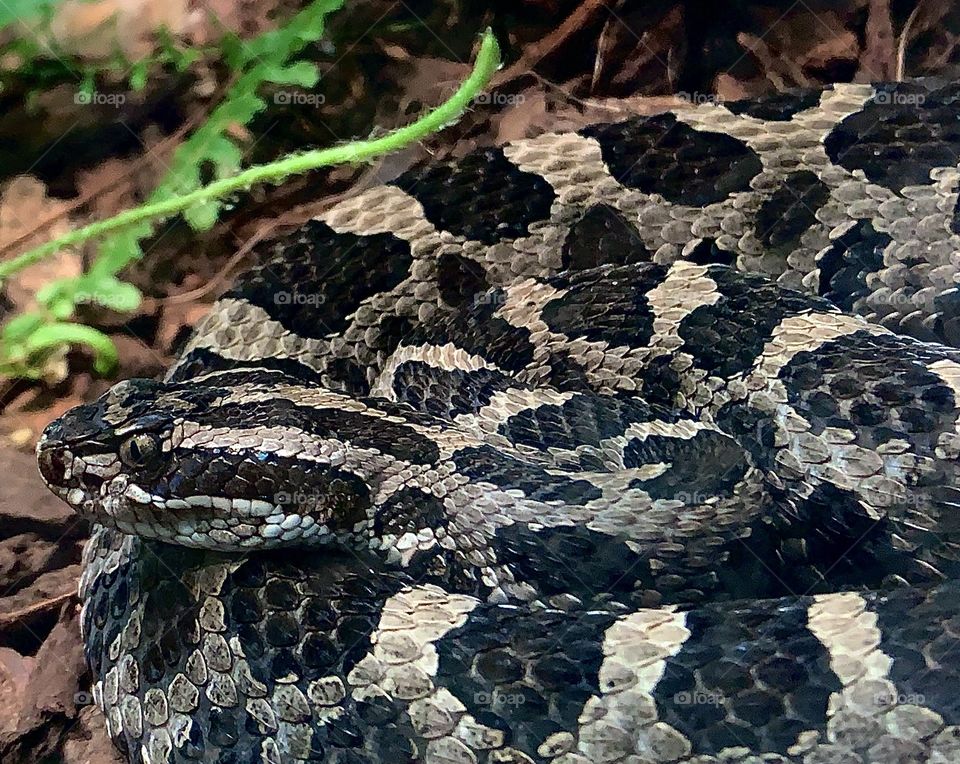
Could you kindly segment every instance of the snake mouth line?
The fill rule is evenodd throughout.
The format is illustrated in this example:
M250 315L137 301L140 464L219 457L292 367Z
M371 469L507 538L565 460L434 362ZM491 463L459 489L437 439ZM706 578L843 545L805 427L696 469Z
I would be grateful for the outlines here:
M191 547L227 551L249 548L264 548L293 543L326 543L331 536L329 528L312 517L289 512L267 501L203 496L168 498L153 495L132 483L122 491L97 494L77 488L56 488L55 492L79 514L99 523L112 526L125 533L147 537Z

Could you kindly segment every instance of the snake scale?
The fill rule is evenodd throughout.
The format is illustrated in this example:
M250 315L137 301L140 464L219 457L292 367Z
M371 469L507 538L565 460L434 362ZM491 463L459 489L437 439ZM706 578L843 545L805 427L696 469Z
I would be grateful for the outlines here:
M699 105L475 151L457 163L433 163L342 202L282 242L215 304L164 381L128 380L48 426L38 446L40 471L52 489L94 524L81 584L83 634L108 732L132 762L428 762L432 764L719 762L942 762L960 761L960 349L960 85L924 80L885 85L842 85L727 104Z

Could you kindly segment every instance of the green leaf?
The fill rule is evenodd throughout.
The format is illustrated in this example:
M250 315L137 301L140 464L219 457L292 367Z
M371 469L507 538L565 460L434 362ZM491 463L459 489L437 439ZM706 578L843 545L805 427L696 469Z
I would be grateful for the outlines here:
M201 204L195 205L184 212L183 216L187 223L195 230L202 231L211 229L217 222L223 204L218 200L210 200Z
M263 73L264 80L279 84L285 84L308 88L312 87L319 79L319 72L316 66L310 62L298 62L290 66L280 67Z
M19 315L11 319L4 325L0 334L4 345L21 343L44 323L44 317L42 313L32 312Z
M65 297L55 299L51 300L48 306L48 310L53 317L59 320L65 320L71 317L75 311L76 305L75 300Z
M95 353L94 366L96 371L101 374L111 373L118 365L118 354L115 346L108 336L98 330L85 325L72 323L53 323L42 326L28 336L20 346L14 348L10 360L34 361L35 364L46 355L65 345L79 345L89 347Z
M53 10L56 5L60 4L65 0L3 0L0 4L0 30L14 22L30 22Z
M36 293L36 299L39 304L47 307L56 302L63 300L67 294L72 293L76 288L77 279L56 279L42 286Z
M90 271L91 275L95 274L100 277L117 273L130 263L140 259L143 255L140 241L152 235L154 228L154 222L145 221L115 233L104 239L99 249L99 255L92 265Z
M87 301L117 312L130 312L138 308L142 301L142 296L139 290L131 284L121 281L112 275L95 281L91 280L88 294L92 297Z
M141 91L146 86L148 77L150 63L150 59L143 59L134 63L130 69L129 78L129 83L132 90L137 91Z

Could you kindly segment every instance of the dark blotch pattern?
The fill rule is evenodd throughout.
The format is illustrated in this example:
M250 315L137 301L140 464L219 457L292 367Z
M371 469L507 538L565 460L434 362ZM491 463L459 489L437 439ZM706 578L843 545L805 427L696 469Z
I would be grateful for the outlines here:
M199 648L202 633L197 625L201 604L182 580L189 572L215 560L198 551L136 539L132 545L133 560L113 571L100 574L92 584L83 616L86 658L96 676L102 677L119 663L118 656L111 657L110 646L116 641L135 611L139 612L137 639L130 647L137 668L141 699L146 688L159 687L165 690L171 677L178 673L189 673L187 657ZM216 731L204 725L195 725L172 760L176 762L207 761L205 753L219 743L209 737ZM125 730L115 741L121 750L132 752L132 761L140 761L140 741ZM212 704L201 692L196 712L203 718L212 716ZM233 626L229 613L224 613L225 624ZM119 537L114 537L113 549L118 547Z
M708 275L716 284L722 299L712 305L703 305L692 311L681 323L679 334L684 341L684 351L690 353L700 367L718 377L725 378L749 369L762 351L776 326L786 317L811 310L833 310L828 303L793 291L776 287L763 277L740 274L722 266L710 266Z
M363 368L353 360L346 358L336 358L330 360L327 365L326 372L325 386L334 390L362 395L368 394L370 390L370 384Z
M542 311L542 318L551 330L573 338L581 338L591 341L604 341L613 346L643 346L653 335L653 315L645 293L662 279L667 270L661 265L644 264L641 270L635 266L617 267L606 266L567 277L559 277L550 281L558 288L566 289L566 293L546 303Z
M407 579L379 568L374 558L359 559L326 552L323 566L317 566L309 553L289 550L279 554L258 555L244 562L225 582L223 599L229 612L241 612L252 607L260 617L259 623L238 625L239 643L248 661L252 677L270 687L278 682L293 683L305 695L310 681L332 676L344 678L372 648L371 637L378 625L383 603L403 586ZM388 760L408 760L415 735L403 712L403 703L382 697L365 701L342 699L336 723L322 722L319 714L297 715L296 722L310 727L309 752L295 742L289 755L295 760L338 760L368 764ZM225 708L219 721L224 750L238 754L250 749L251 736L256 750L265 731L260 725L244 723L243 704L238 708Z
M818 105L823 91L819 89L810 89L779 93L748 99L724 102L723 106L733 113L769 121L789 121L798 113Z
M699 240L695 246L685 255L685 259L700 265L720 264L725 265L736 265L737 253L720 248L714 238L704 238Z
M322 381L320 373L292 358L270 357L252 360L238 360L226 358L206 348L196 348L182 358L169 378L169 382L188 382L199 375L219 371L242 368L264 368L279 371L292 378L304 383L316 383Z
M893 543L890 536L895 527L886 519L878 520L866 511L856 494L829 483L818 483L806 498L793 498L785 503L780 519L790 535L803 539L808 558L821 572L819 578L804 580L805 572L793 573L793 580L805 591L825 592L837 589L837 581L848 587L878 588L884 585L886 577L893 575L913 583L927 585L933 584L932 568L918 563L913 554L900 542Z
M544 610L535 615L526 610L504 607L482 607L472 612L463 626L448 633L437 647L439 663L437 680L465 705L469 714L485 725L508 732L507 742L538 762L537 750L550 735L563 730L575 730L586 700L600 691L598 675L603 659L603 635L616 619L611 612L572 613Z
M498 391L517 387L518 383L498 371L485 369L470 371L455 369L449 371L429 366L417 361L406 361L396 368L393 378L393 390L399 401L410 405L414 408L432 415L450 419L462 414L475 413L487 405Z
M683 385L682 375L671 364L672 358L666 354L653 359L642 368L637 375L635 380L638 385L638 396L653 404L669 408L677 408Z
M533 360L534 349L528 329L513 326L503 319L494 315L506 299L501 290L494 289L479 297L473 305L450 316L444 315L422 327L410 337L407 344L415 346L422 343L440 346L450 342L469 353L481 356L499 368L509 372L521 371Z
M320 438L329 438L351 443L355 447L374 448L397 459L422 464L434 464L439 457L439 451L434 441L404 424L386 421L380 416L337 408L312 407L298 404L287 398L274 398L247 403L230 403L205 412L199 412L192 419L199 424L240 430L268 426L294 428Z
M829 188L816 174L808 170L802 170L789 174L778 189L764 201L757 213L757 236L764 246L787 254L799 245L801 237L806 230L816 223L816 213L829 199Z
M730 402L721 407L716 414L716 424L749 453L755 465L765 470L771 470L775 467L776 443L776 427L768 415L742 402Z
M824 144L830 160L849 170L862 170L868 180L899 192L907 185L925 185L931 183L930 171L939 167L955 167L960 149L960 126L956 118L960 84L931 81L926 84L916 81L876 85L878 93L859 111L845 118L826 137Z
M454 462L461 473L475 480L486 481L504 490L519 489L529 499L542 502L559 501L574 505L582 505L601 496L600 490L590 482L550 474L534 465L523 462L489 446L464 448L454 455Z
M955 459L945 458L942 446L955 429L956 403L952 390L927 366L945 356L956 363L956 355L934 345L907 341L891 335L873 336L864 331L836 339L812 352L798 353L780 373L791 405L811 424L811 433L818 434L831 425L853 432L854 444L873 451L892 441L908 441L911 453L927 461L927 467L917 468L893 466L892 472L908 486L905 497L874 500L885 519L884 532L888 535L877 538L872 557L874 570L884 565L908 580L926 579L931 566L947 576L960 569L955 548L960 531L958 469ZM855 529L848 534L856 540L855 519L870 517L856 502L847 513L835 501L824 501L823 514ZM914 559L925 562L915 567Z
M531 224L548 219L556 195L552 187L540 176L522 171L507 159L500 147L475 151L457 163L442 163L414 169L402 175L392 183L417 199L423 207L428 220L438 228L488 245L528 235Z
M554 350L546 360L547 372L545 383L560 391L580 391L592 387L583 360L564 350Z
M381 359L390 355L414 330L416 325L413 319L407 316L384 315L376 326L368 328L364 336L364 340L370 348L376 352Z
M285 512L314 516L327 524L331 530L350 531L356 523L364 520L371 501L370 489L363 478L351 472L333 467L324 467L308 461L248 450L230 452L225 450L193 448L186 450L174 449L173 458L179 469L148 484L153 493L168 498L187 498L197 496L220 496L230 499L259 499L280 505Z
M934 323L934 335L944 344L950 347L960 347L960 289L955 287L945 291L934 299L934 309L937 316Z
M621 539L581 526L564 526L533 529L524 524L519 523L498 529L492 546L499 564L508 567L516 581L527 583L544 598L570 594L582 603L596 600L611 601L634 607L671 599L670 591L656 592L657 578L650 568L649 556L633 550Z
M686 624L692 634L677 654L667 659L663 677L654 690L658 719L676 728L692 742L694 752L715 755L725 748L744 746L757 751L786 753L803 730L817 730L825 734L827 704L831 693L841 690L840 682L831 670L827 651L806 626L806 612L810 599L763 602L744 608L711 607L689 613Z
M860 220L837 239L818 259L819 276L818 293L842 309L848 311L853 310L859 301L869 296L874 290L868 286L868 277L883 268L883 252L892 239L888 234L875 231L871 222L867 220Z
M680 498L695 504L702 503L715 496L730 496L738 482L742 479L749 467L748 457L742 448L728 436L712 431L699 431L694 437L687 439L656 435L632 439L624 450L624 464L629 467L659 462L671 463L670 469L653 479L632 481L630 486L643 489L654 499Z
M487 281L485 269L481 264L458 253L442 253L437 260L437 286L441 297L447 305L456 308L469 304L485 293L491 287Z
M855 431L858 444L873 449L894 438L907 434L916 454L934 456L941 433L953 431L955 418L953 394L938 375L926 369L927 365L942 357L942 351L920 343L905 343L902 339L887 335L872 335L864 331L842 337L821 346L815 351L798 353L779 373L788 393L790 404L813 425L812 432L819 433L827 426L838 426ZM842 417L841 409L850 414Z
M320 338L345 330L351 315L368 298L393 289L408 277L412 258L409 243L390 234L376 234L365 236L336 232L323 222L311 221L300 229L292 240L285 241L262 267L250 273L225 296L246 300L262 309L272 318L294 333L307 338Z
M199 411L204 411L218 399L227 396L232 388L242 385L248 385L261 390L273 390L279 385L301 384L305 387L317 387L316 382L303 382L285 371L268 367L258 367L255 363L248 366L242 365L210 373L200 384L195 381L185 381L169 384L167 391L175 394L177 398L182 400L186 396L194 397L201 393L205 394L207 405L198 407Z
M758 155L743 142L726 134L696 130L678 120L672 113L643 118L637 118L614 124L589 127L581 131L584 136L596 139L600 144L602 155L614 178L624 185L648 193L657 193L673 203L699 207L724 200L731 194L750 190L750 181L763 169Z
M377 509L373 524L374 534L379 537L389 533L399 537L408 532L415 533L424 528L445 528L447 523L447 512L442 501L431 494L418 488L404 488L395 493Z
M946 725L960 724L960 695L955 691L960 682L957 662L950 659L960 632L960 600L955 582L926 593L919 591L895 591L880 597L871 596L871 610L876 612L881 633L880 649L894 661L889 676L896 687L898 698L890 700L900 703L913 703L925 706L942 715Z
M665 409L655 408L635 398L602 396L592 393L579 393L561 405L545 405L523 411L507 419L499 428L499 432L512 442L541 450L554 449L574 450L579 446L599 446L603 440L622 434L631 423L658 420L672 422L677 421L678 415Z
M649 262L653 255L644 245L635 226L628 222L616 208L606 204L595 204L587 209L579 220L572 223L562 248L562 263L564 269L583 270L605 264L622 265L634 262Z

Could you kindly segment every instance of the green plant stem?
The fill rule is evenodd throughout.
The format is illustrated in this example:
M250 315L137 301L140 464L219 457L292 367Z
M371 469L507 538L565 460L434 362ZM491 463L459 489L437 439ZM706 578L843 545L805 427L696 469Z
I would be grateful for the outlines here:
M267 182L278 182L289 176L329 165L361 162L402 148L421 139L455 121L487 83L500 64L500 51L492 30L484 32L473 71L448 100L413 123L380 138L296 154L269 164L254 166L232 177L219 180L187 194L142 206L75 230L0 264L0 281L67 246L71 246L145 220L170 217L195 205Z

